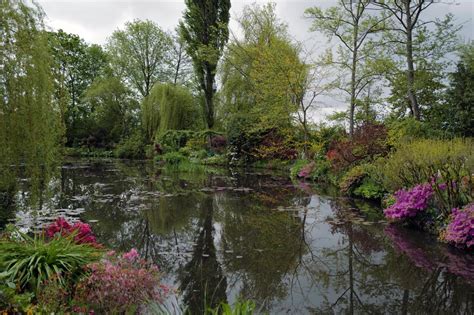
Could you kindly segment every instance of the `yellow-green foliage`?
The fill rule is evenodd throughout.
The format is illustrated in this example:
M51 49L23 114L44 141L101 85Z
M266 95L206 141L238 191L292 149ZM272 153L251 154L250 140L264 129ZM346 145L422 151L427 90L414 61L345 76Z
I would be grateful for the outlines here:
M434 130L426 123L417 120L411 117L400 120L396 120L388 124L388 137L387 141L390 146L397 147L407 142L415 139L424 138L430 138L440 136L439 132Z
M61 120L64 108L61 96L63 90L55 86L55 79L52 74L53 61L48 48L46 37L43 31L41 11L28 6L22 1L0 1L0 31L1 35L0 56L0 190L13 184L9 179L14 179L10 165L18 165L24 162L32 185L36 186L43 182L40 178L45 175L59 153L58 151L64 130Z
M300 98L303 93L303 88L307 75L307 66L299 57L299 46L292 41L287 31L287 26L276 17L274 4L268 4L263 6L255 5L247 6L243 17L238 21L244 34L244 38L240 41L235 40L229 44L229 48L222 69L223 86L221 91L222 111L229 118L246 114L252 118L252 122L245 129L258 131L290 126Z
M378 173L385 186L393 190L399 189L403 187L411 187L420 183L427 182L435 175L440 176L446 180L453 180L459 182L465 177L470 177L474 170L474 151L472 139L435 140L425 139L420 139L399 146L397 150L390 155L385 159L381 159L377 161Z
M142 122L148 142L154 139L157 133L163 133L169 130L201 129L204 125L204 120L201 108L197 99L185 88L181 86L169 84L159 84L154 87L149 96L145 98L142 104Z

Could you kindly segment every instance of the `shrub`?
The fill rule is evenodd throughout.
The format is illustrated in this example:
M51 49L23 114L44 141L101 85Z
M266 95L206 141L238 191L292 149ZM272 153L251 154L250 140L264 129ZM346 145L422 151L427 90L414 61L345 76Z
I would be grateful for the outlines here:
M314 161L313 161L306 165L299 171L297 175L299 178L303 178L306 179L310 177L312 173L315 168L316 164Z
M202 164L209 165L226 165L228 164L228 160L227 156L223 155L214 155L203 160L202 163Z
M409 190L400 190L395 193L396 202L392 205L384 210L384 213L387 218L394 220L400 220L414 217L418 214L426 209L430 200L434 193L431 185L427 183L418 185Z
M343 177L339 185L342 193L347 195L361 197L367 199L381 199L385 192L385 190L380 183L377 182L373 175L374 175L375 170L372 164L361 164L363 165L358 165L350 169Z
M258 143L258 145L251 149L251 153L256 159L261 160L270 160L274 159L283 160L295 160L298 154L298 149L296 144L294 140L278 131L274 129L264 131L260 135L260 140Z
M62 286L57 279L53 278L43 282L41 289L36 296L38 306L41 311L49 314L54 313L62 313L68 308L69 290L67 290L71 288Z
M385 190L380 185L375 182L369 177L365 177L362 181L361 185L354 189L353 191L353 195L363 198L368 199L380 199L384 196Z
M331 144L326 156L331 162L334 169L339 170L343 169L357 162L364 160L370 160L377 156L387 155L389 148L386 141L387 137L387 131L384 125L378 124L368 123L356 129L352 138L350 139L340 140L336 141Z
M140 131L135 132L128 138L119 143L115 149L114 153L116 157L122 158L141 159L145 158L146 154L145 153L145 141Z
M440 136L438 132L432 129L427 123L419 121L412 117L411 117L400 120L395 120L388 124L388 137L387 141L390 146L397 147L402 146L406 143L412 141L416 139L427 138L434 138Z
M296 160L290 170L290 177L293 178L297 178L299 173L303 167L307 165L309 162L306 160Z
M38 291L42 283L47 280L56 279L61 285L65 285L68 279L79 275L83 272L82 267L100 258L100 251L96 248L83 244L76 244L74 233L67 237L57 235L50 240L47 240L44 235L31 237L26 234L16 231L17 238L8 238L0 240L0 269L4 272L0 273L0 277L8 283L12 283L16 285L21 289L29 288L34 291Z
M342 180L339 186L341 190L342 193L347 195L351 195L354 189L358 187L358 186L367 175L366 171L365 170L362 166L355 166L346 173L342 179Z
M83 279L77 284L74 299L77 310L81 310L81 306L85 306L97 312L106 313L120 313L135 312L141 306L151 300L160 301L166 293L168 289L160 284L160 274L157 266L139 258L138 252L133 248L131 251L120 256L117 255L113 252L109 252L106 259L99 263L93 263L88 265L89 275Z
M222 135L216 135L212 137L210 142L211 144L211 149L214 151L212 152L222 153L225 149L227 145L227 139Z
M187 161L187 159L185 156L178 152L171 152L167 153L162 156L162 160L167 164L172 165L178 165L185 161Z
M400 147L386 159L381 159L377 161L379 178L382 183L391 190L396 190L405 187L412 187L420 183L432 183L433 188L437 198L438 206L448 214L452 208L458 207L467 204L472 200L473 188L473 181L471 175L474 169L474 148L471 140L453 139L455 140L431 140L425 139L411 142Z
M49 238L53 238L58 235L64 237L73 237L74 241L78 244L88 244L97 245L96 238L88 224L80 222L81 221L77 222L72 225L62 217L59 217L52 223L46 228L46 234Z
M459 247L474 248L474 203L472 203L461 209L454 208L450 217L449 216L450 221L442 238L451 243Z

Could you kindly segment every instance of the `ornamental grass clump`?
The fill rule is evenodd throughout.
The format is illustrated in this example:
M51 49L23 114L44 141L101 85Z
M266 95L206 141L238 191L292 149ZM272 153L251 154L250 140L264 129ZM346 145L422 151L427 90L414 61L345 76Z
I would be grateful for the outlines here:
M450 217L450 221L442 238L451 243L459 247L463 247L469 249L474 248L474 203L472 203L461 209L454 208Z
M393 220L401 220L415 217L420 213L425 211L429 204L430 200L434 193L431 185L427 183L418 185L409 190L402 189L396 192L394 196L396 200L394 204L384 210L384 213L387 218Z
M66 237L56 235L53 239L48 239L42 235L29 236L16 230L15 237L6 237L0 240L0 280L19 289L21 291L25 290L36 292L40 290L43 282L53 279L63 286L71 279L80 276L83 271L82 267L100 259L101 254L100 250L87 244L77 244L74 238L74 234Z
M88 310L92 309L97 312L110 313L120 313L135 312L149 301L162 301L166 295L168 290L165 286L160 285L160 273L158 267L140 258L138 253L134 248L131 251L120 256L110 251L101 262L93 263L86 267L90 274L81 280L76 287L74 302L80 307L85 306Z

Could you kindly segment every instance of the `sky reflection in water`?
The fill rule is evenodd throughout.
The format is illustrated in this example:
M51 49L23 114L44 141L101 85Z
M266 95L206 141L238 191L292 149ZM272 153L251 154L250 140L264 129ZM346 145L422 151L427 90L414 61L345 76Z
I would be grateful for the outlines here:
M32 205L27 201L31 198L24 180L12 198L16 203L7 202L2 205L0 225L14 218L21 227L38 227L59 215L90 222L100 241L118 250L128 250L133 247L157 263L166 274L166 281L181 289L183 300L195 314L200 313L205 305L213 306L222 301L234 302L238 299L253 299L260 311L273 314L394 313L432 314L437 313L474 313L474 257L437 243L422 234L385 224L371 205L346 198L331 197L331 193L304 183L296 183L271 173L234 171L219 169L181 173L166 169L159 169L145 163L71 161L62 166Z

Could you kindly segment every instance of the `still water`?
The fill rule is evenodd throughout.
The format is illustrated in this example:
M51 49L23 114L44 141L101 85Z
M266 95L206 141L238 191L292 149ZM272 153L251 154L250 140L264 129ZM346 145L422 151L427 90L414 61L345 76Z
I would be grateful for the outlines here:
M275 314L474 314L474 255L458 251L416 232L389 225L380 216L380 210L369 204L345 198L303 182L293 182L282 175L257 171L210 169L187 172L158 168L146 163L134 162L76 160L65 163L45 186L33 203L32 193L27 188L28 179L24 179L13 199L1 210L0 225L12 220L24 228L37 228L59 216L90 222L100 242L112 248L125 251L134 248L159 265L165 275L163 280L181 291L181 299L195 315L201 313L204 305L213 306L223 301L231 303L248 299L254 300L260 313Z

